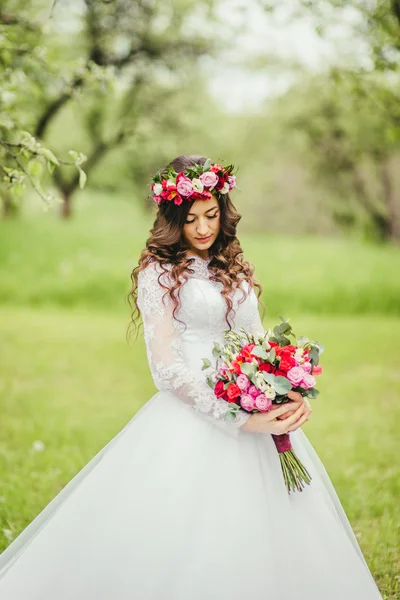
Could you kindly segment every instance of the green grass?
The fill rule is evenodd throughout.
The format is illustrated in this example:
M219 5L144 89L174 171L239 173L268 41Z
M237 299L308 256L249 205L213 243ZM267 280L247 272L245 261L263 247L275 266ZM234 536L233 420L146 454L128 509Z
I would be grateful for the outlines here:
M128 198L111 198L92 194L79 197L76 218L67 223L60 222L54 214L26 213L21 220L0 223L0 415L0 550L6 546L90 459L122 428L153 392L142 340L126 345L125 336L130 317L125 298L130 286L129 276L144 245L152 219L143 215ZM400 482L398 462L400 418L400 373L397 362L400 355L400 248L366 245L359 242L311 237L280 237L269 234L253 236L244 223L242 241L246 256L255 264L257 275L264 287L263 298L267 307L266 326L273 324L279 314L292 318L294 329L326 344L323 359L325 373L320 382L321 395L314 403L314 414L305 429L329 472L353 526L370 567L386 599L400 598L399 566Z
M152 220L151 216L145 217L129 198L111 198L97 194L80 197L77 203L77 218L68 223L61 222L54 213L30 215L15 222L0 222L0 304L39 306L85 307L91 309L124 310L125 296L130 287L130 274L144 245ZM289 237L255 234L246 230L245 218L240 237L247 257L256 265L258 278L264 286L263 298L270 314L293 314L297 312L316 314L364 314L368 313L400 315L400 248L385 246L374 247L357 241L311 237Z

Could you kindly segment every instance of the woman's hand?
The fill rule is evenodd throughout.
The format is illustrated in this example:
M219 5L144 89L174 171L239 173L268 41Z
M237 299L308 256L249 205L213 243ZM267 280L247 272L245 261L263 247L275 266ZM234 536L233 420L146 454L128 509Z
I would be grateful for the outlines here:
M300 393L290 390L286 395L293 401L282 405L287 407L286 413L283 414L281 418L285 418L291 415L296 411L297 405L304 403L309 409L312 413L312 409L309 402L307 398L303 397Z
M298 403L294 402L290 402L285 405L279 405L266 412L254 413L249 418L241 427L242 430L251 432L266 433L280 435L294 431L303 425L309 418L312 409L304 402ZM283 417L288 411L288 406L292 413L287 417Z

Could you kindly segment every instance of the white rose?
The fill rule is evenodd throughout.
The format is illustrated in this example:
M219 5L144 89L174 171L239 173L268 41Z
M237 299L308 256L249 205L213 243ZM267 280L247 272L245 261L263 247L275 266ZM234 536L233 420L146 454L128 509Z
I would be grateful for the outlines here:
M264 393L267 398L273 399L276 397L276 393L274 389L272 387L268 387L265 391L264 389Z
M202 193L204 189L204 186L201 180L197 178L194 178L192 181L193 188L195 192L200 193Z
M218 191L222 194L225 194L229 192L229 184L230 183L226 182L221 190Z
M153 189L153 193L156 195L160 195L162 191L162 184L160 183L155 183Z

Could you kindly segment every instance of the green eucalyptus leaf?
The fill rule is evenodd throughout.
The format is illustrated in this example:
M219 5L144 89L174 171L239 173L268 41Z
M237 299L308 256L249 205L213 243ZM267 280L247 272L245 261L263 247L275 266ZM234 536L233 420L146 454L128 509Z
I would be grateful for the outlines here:
M269 352L269 357L268 357L270 362L273 363L276 359L276 352L275 348L271 348L271 350Z
M275 391L279 394L285 394L292 389L292 385L290 383L285 377L281 376L276 376L275 379L274 383L274 387Z
M202 358L203 363L202 368L203 371L211 366L211 362L210 360L206 358Z
M263 375L264 380L271 385L274 386L274 384L276 377L274 374L263 371L262 373Z
M267 353L262 347L263 346L255 346L251 352L254 356L258 356L257 357L266 359L268 358L268 354Z

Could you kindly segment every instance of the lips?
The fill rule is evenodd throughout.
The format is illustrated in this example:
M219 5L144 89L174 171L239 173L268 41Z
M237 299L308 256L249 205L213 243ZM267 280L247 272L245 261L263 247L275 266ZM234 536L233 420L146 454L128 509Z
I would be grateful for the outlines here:
M211 239L212 235L209 236L204 238L196 238L196 240L202 243L209 241Z

